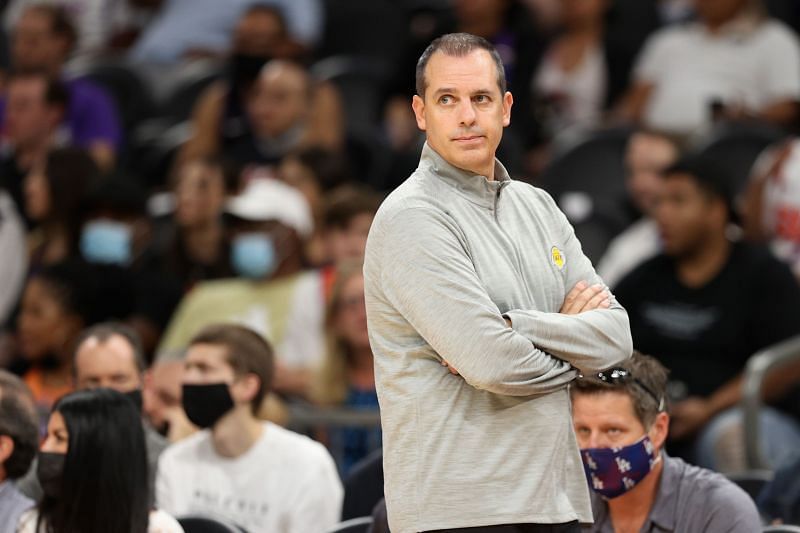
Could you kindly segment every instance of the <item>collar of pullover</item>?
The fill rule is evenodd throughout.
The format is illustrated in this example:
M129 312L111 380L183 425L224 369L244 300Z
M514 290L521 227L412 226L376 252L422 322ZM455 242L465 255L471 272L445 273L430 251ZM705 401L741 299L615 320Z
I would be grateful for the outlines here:
M439 179L460 192L471 201L479 205L489 208L494 208L496 199L501 189L511 182L507 169L495 158L494 180L490 181L485 176L476 174L459 168L449 163L442 157L426 142L423 148L419 167L426 169Z

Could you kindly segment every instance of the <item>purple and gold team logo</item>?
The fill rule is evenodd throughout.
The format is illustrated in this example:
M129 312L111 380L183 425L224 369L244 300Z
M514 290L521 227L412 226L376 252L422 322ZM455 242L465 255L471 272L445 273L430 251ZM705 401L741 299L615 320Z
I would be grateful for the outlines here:
M551 249L551 258L553 263L559 270L563 269L565 262L565 258L563 253L558 247L554 246Z

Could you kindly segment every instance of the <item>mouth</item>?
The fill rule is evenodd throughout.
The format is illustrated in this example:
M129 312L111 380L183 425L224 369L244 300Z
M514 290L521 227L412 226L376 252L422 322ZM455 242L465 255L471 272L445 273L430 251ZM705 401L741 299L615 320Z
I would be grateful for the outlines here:
M477 143L481 142L485 137L481 135L469 135L467 136L462 136L456 137L452 139L454 142L466 144L470 144Z

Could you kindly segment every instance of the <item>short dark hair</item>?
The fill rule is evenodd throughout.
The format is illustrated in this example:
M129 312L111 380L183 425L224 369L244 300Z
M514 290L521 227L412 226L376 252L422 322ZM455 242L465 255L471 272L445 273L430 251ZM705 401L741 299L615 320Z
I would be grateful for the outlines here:
M61 5L42 3L32 5L26 9L29 12L37 12L46 16L50 19L50 31L55 35L64 38L68 43L68 52L72 50L77 42L78 34L74 24L66 8Z
M8 479L19 479L27 473L38 449L38 431L37 416L32 395L30 391L21 379L7 371L0 369L0 435L10 436L14 444L14 449L11 455L2 465Z
M147 215L147 192L145 188L136 177L121 172L117 172L97 181L87 192L86 205L84 212L85 220L90 218L98 212L109 212L114 215L119 216L137 218Z
M323 227L327 229L347 229L354 218L362 214L368 214L375 215L381 203L380 195L368 188L361 186L346 185L338 188L330 194L325 203L323 218Z
M237 376L252 374L258 377L260 381L259 388L253 400L251 407L253 414L257 415L263 400L270 389L274 371L274 355L272 347L265 338L253 330L244 326L230 323L208 325L204 328L190 340L189 345L207 344L224 347L226 351L227 361Z
M714 157L699 155L694 154L684 157L663 171L662 178L667 179L677 176L689 176L698 187L702 191L709 197L721 200L727 208L729 220L735 222L739 219L735 206L736 192L736 185L734 177L728 174L723 163Z
M666 409L668 399L667 394L668 370L658 361L654 358L635 351L630 359L614 368L626 370L634 379L630 379L613 382L604 381L595 376L583 376L571 383L570 390L572 395L581 394L595 394L612 391L622 392L628 395L631 399L636 416L646 429L650 427L658 414Z
M50 106L58 106L65 110L68 106L69 102L69 91L64 83L60 80L39 69L26 69L22 70L13 70L7 77L6 85L8 86L16 80L22 80L39 79L43 81L45 85L45 90L44 99L46 104Z
M437 37L424 51L417 62L415 82L417 96L424 97L427 86L427 81L425 77L425 69L431 57L436 51L452 57L464 57L476 50L484 50L488 52L494 61L497 71L497 83L501 94L505 94L507 86L503 62L496 48L487 40L481 37L466 33L452 33Z
M93 338L102 343L106 342L112 337L116 335L125 339L131 347L133 354L135 366L140 374L144 373L147 368L144 352L143 344L137 332L131 327L119 322L107 322L96 324L84 330L80 335L76 343L75 357L77 352L82 344L89 339Z

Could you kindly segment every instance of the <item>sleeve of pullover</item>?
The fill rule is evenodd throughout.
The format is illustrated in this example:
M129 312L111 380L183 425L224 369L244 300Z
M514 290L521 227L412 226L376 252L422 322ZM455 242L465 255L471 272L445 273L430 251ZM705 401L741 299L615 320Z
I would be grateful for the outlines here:
M616 300L611 292L596 273L589 259L583 254L580 243L567 219L548 196L551 212L551 220L563 228L564 258L564 267L567 271L566 290L571 290L580 280L591 284L603 284L610 295L610 307L572 315L544 312L536 310L513 310L504 314L511 320L513 329L522 334L540 349L568 362L586 374L594 373L613 366L629 358L632 352L632 340L627 312Z
M444 360L451 364L471 386L497 394L519 396L549 393L567 385L577 374L570 364L542 351L523 335L508 327L498 307L493 303L477 275L464 244L460 231L447 215L434 209L420 207L403 209L382 225L381 245L376 251L380 271L375 273L385 298L435 351Z

